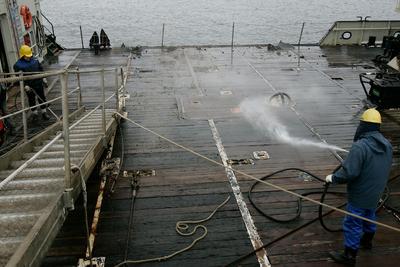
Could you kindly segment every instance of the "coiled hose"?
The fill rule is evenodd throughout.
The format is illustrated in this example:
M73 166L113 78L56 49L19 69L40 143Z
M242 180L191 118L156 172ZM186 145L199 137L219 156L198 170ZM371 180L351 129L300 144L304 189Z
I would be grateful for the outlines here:
M318 217L315 218L275 239L253 251L233 261L225 266L236 266L241 262L261 250L271 246L277 242L293 234L317 221L319 221L321 225L326 231L333 232L341 232L343 229L330 229L324 222L324 218L334 212L334 210L326 211L328 212L324 213L321 204L318 209ZM346 192L336 191L328 191L331 183L326 183L325 180L305 170L298 168L287 168L271 173L259 179L265 181L266 180L277 174L289 171L297 171L302 172L325 184L323 190L307 192L301 195L306 196L316 194L321 194L320 203L324 202L327 194L346 195ZM256 210L263 216L275 222L282 223L288 223L296 220L300 217L302 210L302 199L298 198L296 212L291 218L285 219L279 219L268 214L261 209L254 201L252 195L253 189L261 182L257 181L250 187L248 193L249 201ZM400 215L400 211L388 205L387 202L390 196L390 191L387 185L381 199L378 205L377 210L381 209L382 207L390 213L392 213L395 217ZM389 183L400 177L400 175L397 175L389 179L388 183ZM348 203L343 203L336 208L342 208ZM338 165L333 172L334 173L342 166Z
M323 190L314 191L303 193L302 196L307 196L312 195L321 194L320 202L324 202L327 194L346 195L346 192L336 191L332 191L328 192L329 187L329 183L324 182L326 181L313 174L305 170L298 168L287 168L271 173L259 179L265 181L266 180L278 174L289 171L298 171L306 174L312 177L321 182L325 183L324 188ZM286 223L291 222L297 220L300 216L302 212L302 199L300 198L297 199L297 204L296 213L292 217L285 219L279 219L270 215L265 212L257 205L253 199L252 194L254 188L261 182L256 181L250 188L248 192L248 197L250 202L255 209L263 216L275 222L282 223ZM319 206L318 214L320 222L324 229L330 232L338 232L342 229L331 229L327 227L323 221L322 212L322 206ZM338 170L341 166L340 164L334 171Z

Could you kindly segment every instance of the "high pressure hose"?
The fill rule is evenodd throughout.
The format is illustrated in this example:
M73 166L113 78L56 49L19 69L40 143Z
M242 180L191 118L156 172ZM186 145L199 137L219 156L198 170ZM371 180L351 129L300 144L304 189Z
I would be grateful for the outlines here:
M318 209L318 217L315 218L275 239L251 252L231 262L224 266L236 266L241 262L261 250L271 246L277 242L293 234L317 221L319 221L322 227L329 232L341 232L343 229L330 229L324 222L323 218L334 212L334 210L326 211L328 212L324 213L321 204ZM277 174L289 171L299 171L305 173L319 181L324 183L324 189L319 191L314 191L301 194L304 196L315 194L321 194L320 202L324 203L327 194L346 195L346 192L336 191L328 191L331 183L326 183L325 180L305 170L298 168L286 168L267 175L261 178L260 180L265 180ZM299 197L297 201L297 207L296 214L290 218L286 219L279 219L270 215L269 215L257 206L252 197L252 192L254 189L260 182L256 181L250 188L248 193L249 201L258 212L263 216L275 222L282 223L286 223L294 221L300 217L302 210L302 201ZM396 219L400 221L400 212L399 210L388 205L387 202L390 196L390 191L387 185L376 210L383 208L389 213L393 215ZM400 174L389 179L388 184L400 177ZM336 208L342 208L348 203L343 203ZM334 174L342 165L338 165L333 172Z
M259 179L264 180L268 179L277 174L289 171L299 171L308 175L314 178L319 181L325 183L324 187L324 190L313 191L304 193L303 192L302 196L306 196L318 194L321 194L321 198L320 202L324 202L326 194L345 195L347 192L335 191L328 192L329 187L329 183L324 182L326 181L313 174L305 170L298 168L287 168L271 173ZM275 222L282 223L286 223L294 221L300 217L302 210L302 199L298 198L297 201L297 206L296 213L292 217L285 219L279 219L270 215L269 215L260 208L258 206L253 200L252 193L254 189L260 182L256 181L250 188L248 194L249 200L253 207L263 216ZM331 229L326 226L323 221L322 212L322 206L319 206L319 213L318 217L320 221L323 228L330 232L337 232L342 230L340 229ZM341 166L340 164L335 170L336 172Z

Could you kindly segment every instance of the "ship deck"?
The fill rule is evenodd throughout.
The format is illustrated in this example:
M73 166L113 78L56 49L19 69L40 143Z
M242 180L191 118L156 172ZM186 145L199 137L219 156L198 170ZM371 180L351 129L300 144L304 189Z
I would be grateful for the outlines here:
M323 177L332 172L339 162L329 150L289 145L275 140L254 128L243 118L239 105L244 98L256 98L267 101L276 92L286 92L296 104L293 111L283 106L278 114L293 136L319 141L315 133L330 143L349 150L363 107L364 94L358 79L359 73L371 71L371 59L382 50L362 47L339 47L324 49L317 47L302 47L299 69L297 55L292 51L279 50L271 51L266 47L237 47L232 55L229 47L148 49L135 56L127 85L130 97L127 101L126 110L130 119L178 143L220 163L224 155L229 159L251 159L254 151L266 150L271 158L267 160L255 160L253 165L233 165L236 169L259 178L278 170L293 167L304 169ZM113 194L104 198L93 253L95 257L106 257L106 266L113 266L126 258L138 260L168 255L187 246L200 235L201 230L193 237L181 237L175 233L175 222L182 220L197 220L205 218L230 195L230 199L206 224L209 234L191 249L166 261L143 264L149 266L223 266L254 250L252 243L266 244L299 227L296 232L274 243L265 249L272 266L336 266L328 257L328 251L342 248L342 234L326 232L318 221L305 225L318 216L318 205L305 201L300 219L287 223L278 223L261 216L248 201L247 192L254 181L238 172L233 175L221 167L180 148L126 121L122 125L122 137L117 138L115 156L123 155L123 170L140 171L154 171L155 175L138 177L140 187L131 213L132 194L131 178L119 177ZM73 266L85 252L85 239L82 213L77 203L77 211L70 215L41 266ZM400 237L398 232L379 227L373 250L359 252L357 266L397 266L400 259ZM288 218L296 212L296 198L265 185L258 185L253 198L265 212L281 218ZM399 172L399 154L400 116L397 110L382 111L383 118L382 131L392 142L394 150L393 177ZM288 172L272 178L268 181L298 193L321 190L323 184L313 179L305 179L296 172ZM400 208L400 184L398 179L388 184L391 190L390 205ZM378 212L378 221L397 227L400 221L383 209ZM93 211L98 183L94 174L90 181L89 206ZM343 215L336 212L325 218L326 224L335 227L340 226ZM96 62L92 53L82 52L74 63ZM246 266L259 266L258 258L254 255L235 265ZM326 203L337 206L345 202L344 196L329 196ZM133 219L129 230L129 219L132 212ZM131 238L127 248L127 238L129 231ZM104 54L100 62L104 62L108 54ZM345 190L342 186L334 190ZM317 200L320 195L312 195Z

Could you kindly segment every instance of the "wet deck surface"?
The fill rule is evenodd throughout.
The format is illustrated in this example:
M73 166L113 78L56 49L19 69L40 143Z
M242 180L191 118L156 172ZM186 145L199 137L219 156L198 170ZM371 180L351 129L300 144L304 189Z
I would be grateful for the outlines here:
M244 98L267 99L279 90L289 94L296 104L297 114L283 107L279 114L291 133L298 137L319 141L302 122L306 121L326 141L346 149L350 147L363 105L361 101L365 97L358 80L358 73L369 71L370 60L377 51L360 48L335 48L323 50L317 47L301 48L305 58L297 71L297 57L292 52L276 51L253 47L236 49L232 60L229 48L180 49L164 51L149 49L134 59L127 87L130 97L126 104L129 118L174 141L219 162L221 158L212 129L218 133L228 159L250 159L253 151L267 150L271 159L233 167L259 178L274 171L291 167L302 168L323 177L328 174L339 164L330 151L306 147L294 147L277 141L256 130L241 116L238 106ZM189 245L195 237L180 237L175 232L175 223L180 220L196 220L205 218L230 194L232 199L206 223L209 235L190 250L165 262L145 264L149 266L223 266L252 251L253 247L224 169L178 148L126 121L122 126L123 138L119 137L117 155L124 154L123 170L155 170L155 176L139 177L140 188L135 203L132 227L128 230L131 201L131 179L120 177L113 195L105 198L94 249L94 256L106 257L107 266L112 266L124 260L126 252L128 259L144 259L168 255ZM326 232L317 221L267 248L268 257L273 266L337 266L328 259L327 252L342 247L342 234ZM42 266L74 266L78 258L84 256L85 244L82 212L77 204L77 210L68 220ZM317 217L317 205L303 202L303 212L299 220L284 224L273 222L260 215L250 204L246 193L253 181L243 175L235 174L261 241L265 244ZM400 235L379 226L374 248L371 252L361 251L357 266L380 266L384 257L386 266L397 266L400 259ZM258 186L254 199L265 211L282 219L295 213L296 202L293 197L265 186ZM393 143L395 155L393 174L398 173L400 114L393 110L383 112L383 132ZM323 187L319 181L300 179L297 173L290 172L273 178L272 182L299 193L319 190ZM392 195L389 203L399 209L400 181L396 180L390 184ZM89 53L81 53L73 64L81 66L87 64L101 64ZM383 210L378 213L378 221L398 227L400 222ZM125 53L102 58L110 64L123 65ZM327 225L339 226L342 215L335 213L326 218ZM96 196L97 183L94 175L90 189L91 209ZM241 263L241 266L259 266L256 256L252 256ZM327 204L338 205L345 202L345 198L335 196L328 199ZM126 249L126 240L129 230L131 234L130 246ZM97 92L88 90L87 95L95 96Z

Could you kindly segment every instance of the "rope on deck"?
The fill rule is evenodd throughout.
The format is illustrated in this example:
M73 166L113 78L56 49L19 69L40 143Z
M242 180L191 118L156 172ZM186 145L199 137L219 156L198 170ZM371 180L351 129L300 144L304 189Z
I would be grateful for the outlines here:
M353 214L349 212L321 202L308 197L286 189L282 187L266 181L260 179L256 177L239 170L237 170L231 167L225 167L223 164L205 156L193 150L170 139L161 135L154 131L136 122L117 112L116 111L116 115L117 115L126 120L148 132L182 149L195 155L217 165L231 170L243 175L244 176L251 179L272 187L276 189L289 194L297 197L311 202L320 206L331 209L343 214L357 218L370 223L375 224L388 229L398 232L400 232L400 228L392 226L357 215Z
M134 264L152 262L158 262L162 261L167 260L179 254L191 249L196 243L205 238L208 233L207 227L201 224L211 219L219 209L225 205L230 199L229 195L222 203L217 206L209 216L203 219L199 220L195 220L177 221L175 229L178 234L182 236L191 236L195 234L199 228L203 229L203 234L199 237L192 241L192 243L188 246L171 254L164 256L153 258L138 260L127 260L120 263L113 267L118 267L127 264ZM188 229L190 224L196 224L191 232Z

